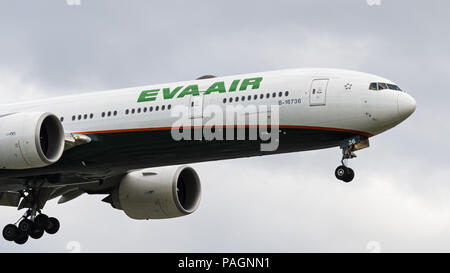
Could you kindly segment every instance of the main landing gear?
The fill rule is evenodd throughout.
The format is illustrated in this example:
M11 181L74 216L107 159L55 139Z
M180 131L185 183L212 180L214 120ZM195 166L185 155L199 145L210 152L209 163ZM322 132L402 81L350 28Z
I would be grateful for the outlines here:
M3 232L3 236L5 240L14 242L21 245L27 242L29 238L38 239L42 237L45 232L49 234L54 234L60 229L60 223L56 218L48 216L40 212L47 200L45 197L45 192L43 191L33 189L29 189L21 193L23 198L21 204L19 205L19 209L24 208L28 208L25 214L14 224L9 224L4 227Z
M343 181L347 183L351 182L354 178L355 174L353 170L348 165L348 160L356 157L354 151L362 149L369 147L369 140L360 136L356 136L345 140L341 142L340 147L342 150L342 154L341 165L336 168L335 173L336 178Z
M47 215L41 213L37 215L33 216L33 210L29 209L15 224L9 224L4 227L3 232L3 236L5 240L9 241L13 241L18 244L23 244L27 242L30 237L34 239L38 239L42 237L45 231L49 234L54 234L58 231L60 226L59 222L56 218L52 217L48 217Z

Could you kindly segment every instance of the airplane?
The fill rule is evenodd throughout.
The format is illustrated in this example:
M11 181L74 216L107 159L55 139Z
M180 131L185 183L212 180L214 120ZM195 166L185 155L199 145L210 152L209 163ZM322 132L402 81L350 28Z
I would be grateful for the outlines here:
M30 238L39 239L44 233L55 234L60 228L59 220L41 213L47 201L59 197L59 204L65 203L85 194L105 195L104 201L133 219L165 219L191 214L198 208L201 197L201 185L198 173L186 164L200 162L341 147L342 153L341 162L335 171L336 178L347 183L353 180L355 173L348 165L348 160L355 157L355 152L368 147L370 138L394 127L409 117L416 110L416 101L395 83L382 77L366 73L341 69L319 68L299 68L221 77L206 75L195 80L88 93L0 105L0 205L26 209L24 215L14 224L7 224L2 231L4 239L23 245ZM248 122L252 116L264 117L269 124L256 124L261 133L276 132L274 139L244 139L226 140L218 138L173 139L173 124L181 119L172 113L181 107L186 110L184 131L192 133L208 129L216 132L244 130L246 137L254 127ZM228 109L239 106L258 106L244 113L244 125L224 123L209 126L206 110L211 105L227 114ZM262 144L275 141L274 149L262 149Z

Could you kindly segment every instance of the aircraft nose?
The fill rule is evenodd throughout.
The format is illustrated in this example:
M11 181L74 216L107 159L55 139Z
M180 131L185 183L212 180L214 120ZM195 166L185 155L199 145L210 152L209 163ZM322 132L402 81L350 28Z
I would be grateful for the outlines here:
M398 113L401 119L405 119L411 115L416 109L416 102L414 98L408 94L404 93L400 93L397 98L398 109Z

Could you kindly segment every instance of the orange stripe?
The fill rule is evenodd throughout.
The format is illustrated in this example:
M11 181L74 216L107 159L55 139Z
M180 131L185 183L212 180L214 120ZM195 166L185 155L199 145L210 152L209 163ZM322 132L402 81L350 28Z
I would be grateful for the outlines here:
M373 134L365 132L354 130L345 129L337 128L324 127L310 126L286 125L280 125L279 128L286 129L307 129L311 130L332 131L342 132L361 135L369 137L373 137ZM82 134L86 135L91 134L97 134L118 133L133 132L156 131L162 131L171 130L173 127L156 127L152 128L146 128L124 129L108 130L96 131L80 132L76 132L76 134ZM244 128L242 127L249 128L257 128L257 125L236 125L232 126L217 126L217 128ZM184 128L191 129L198 129L208 127L214 127L212 126L190 126ZM271 128L271 126L269 125L266 127Z

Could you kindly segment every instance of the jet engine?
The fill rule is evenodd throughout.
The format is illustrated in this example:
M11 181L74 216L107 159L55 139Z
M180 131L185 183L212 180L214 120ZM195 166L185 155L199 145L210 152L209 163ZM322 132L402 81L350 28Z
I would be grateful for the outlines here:
M125 175L109 197L103 201L109 202L115 208L123 210L128 217L135 219L162 219L182 216L190 214L196 210L199 204L201 196L201 186L199 177L193 168L184 166L172 167L152 168L133 171Z
M6 115L0 117L0 168L7 169L24 169L42 167L49 165L58 161L63 153L65 142L63 126L58 118L54 115L50 113L34 112L23 112Z

